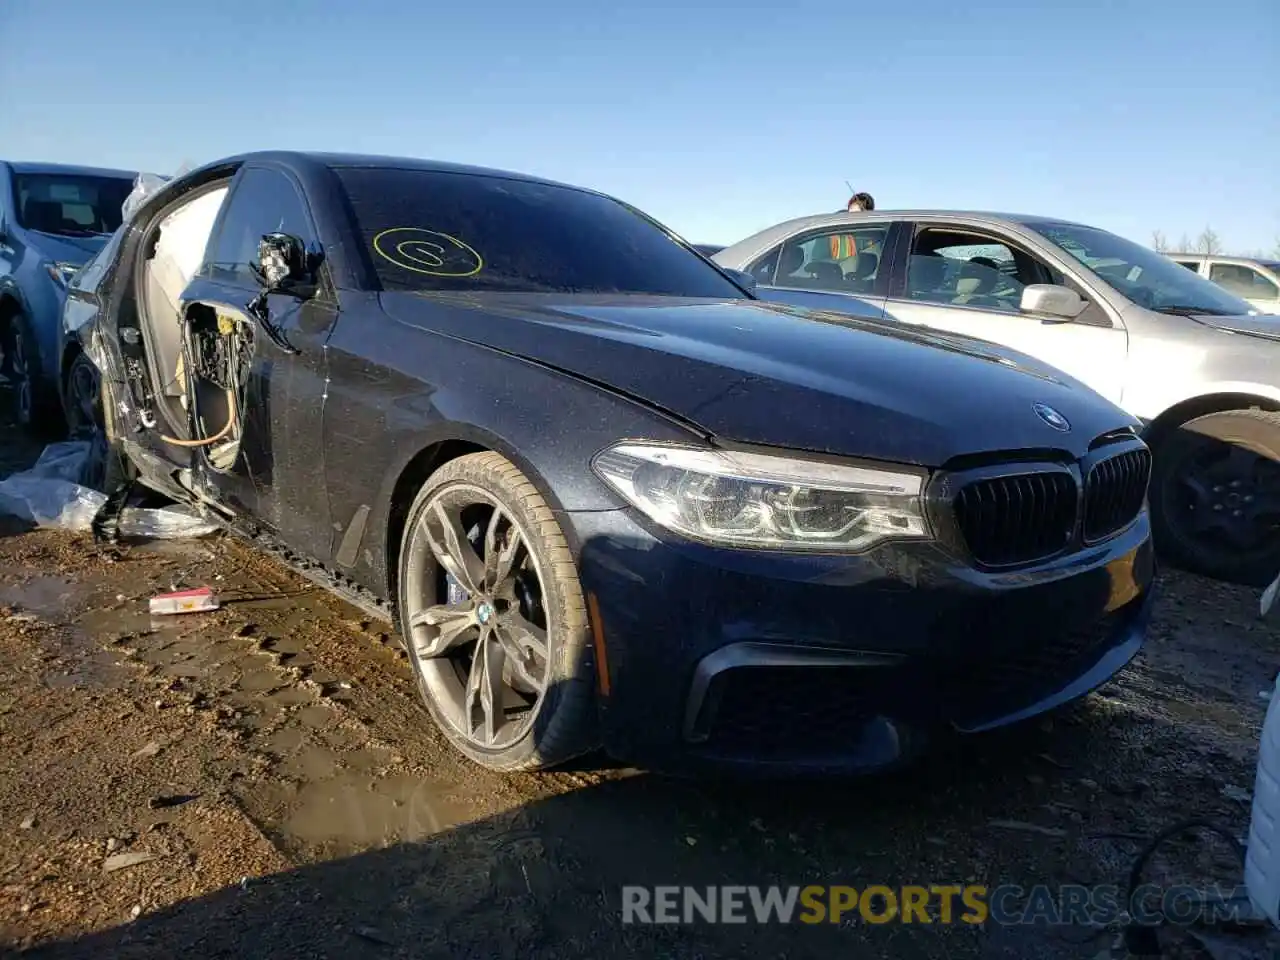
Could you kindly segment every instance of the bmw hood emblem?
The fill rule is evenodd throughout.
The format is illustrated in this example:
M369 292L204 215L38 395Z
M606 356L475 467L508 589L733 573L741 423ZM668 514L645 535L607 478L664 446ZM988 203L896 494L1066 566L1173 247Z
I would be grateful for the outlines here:
M1032 407L1039 418L1052 428L1061 432L1069 432L1071 428L1069 421L1059 412L1046 404L1037 402Z

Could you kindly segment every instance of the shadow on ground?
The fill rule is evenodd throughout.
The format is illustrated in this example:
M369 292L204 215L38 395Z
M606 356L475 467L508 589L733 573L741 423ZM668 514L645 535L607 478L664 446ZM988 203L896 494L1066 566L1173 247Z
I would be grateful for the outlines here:
M307 958L460 957L826 957L869 954L907 958L1074 958L1098 931L866 924L855 911L840 923L647 925L622 923L623 885L714 885L901 884L1116 882L1120 876L1085 874L1078 848L1090 841L1083 827L1051 831L1058 860L1045 857L1044 834L1005 836L1016 852L991 859L993 838L951 833L957 827L982 833L993 787L1007 781L1014 794L1050 738L1044 729L1024 728L964 744L904 773L874 779L796 783L693 782L636 774L544 798L496 816L437 832L434 789L426 784L389 816L401 822L368 824L352 832L399 838L386 847L305 865L140 916L121 926L34 949L22 955L41 960L185 957ZM1099 729L1077 717L1082 727L1072 738L1083 752L1098 748ZM1031 860L1014 878L1006 875L1020 848ZM367 808L351 802L347 817L368 817Z

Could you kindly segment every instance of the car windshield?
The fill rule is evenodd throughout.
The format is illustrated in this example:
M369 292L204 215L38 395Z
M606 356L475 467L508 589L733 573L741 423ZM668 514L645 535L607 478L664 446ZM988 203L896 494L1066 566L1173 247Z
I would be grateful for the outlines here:
M1254 311L1251 306L1203 277L1159 253L1100 229L1056 222L1030 222L1026 225L1069 254L1111 286L1137 304L1153 311L1180 314L1242 315Z
M122 225L123 206L135 183L131 178L72 174L18 174L14 177L15 209L18 223L24 228L49 234L69 236L90 236L112 233Z
M578 189L483 174L408 169L337 167L336 172L348 195L358 228L379 280L385 289L419 292L447 291L546 292L589 294L642 294L699 298L743 298L746 294L716 269L639 212L618 201Z

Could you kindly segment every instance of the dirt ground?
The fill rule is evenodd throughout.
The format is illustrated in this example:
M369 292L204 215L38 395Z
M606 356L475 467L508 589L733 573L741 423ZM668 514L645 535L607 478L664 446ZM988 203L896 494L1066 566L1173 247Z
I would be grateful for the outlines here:
M1143 840L1170 823L1199 814L1245 834L1258 735L1280 650L1280 631L1257 622L1257 593L1171 572L1161 574L1159 612L1144 654L1113 683L1054 719L947 749L905 774L871 780L754 784L675 781L594 759L553 775L498 777L453 755L419 705L405 658L387 629L227 537L106 547L83 535L39 530L0 516L0 950L41 958L736 957L1119 958L1114 928L868 923L851 914L838 925L633 925L620 921L623 884L1017 884L1121 884ZM1241 871L1224 844L1203 840L1173 847L1152 862L1150 876L1166 883L1236 885ZM1183 929L1167 932L1167 957L1274 956L1278 945L1261 930L1198 935ZM224 606L212 613L152 619L145 604L152 593L201 584L216 587ZM0 475L22 467L40 450L8 428L0 431Z

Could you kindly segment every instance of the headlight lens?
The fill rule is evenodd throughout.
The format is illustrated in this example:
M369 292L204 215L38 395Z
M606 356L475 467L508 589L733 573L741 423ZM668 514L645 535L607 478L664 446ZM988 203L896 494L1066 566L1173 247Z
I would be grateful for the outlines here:
M927 474L909 467L869 467L835 464L778 455L626 442L605 449L593 459L593 469L609 485L654 522L690 538L745 548L856 552L886 540L929 538L929 532L921 500Z
M65 289L70 283L80 268L77 264L62 262L53 262L46 264L46 269L51 277L57 284Z

